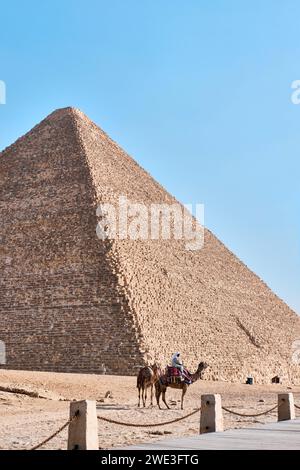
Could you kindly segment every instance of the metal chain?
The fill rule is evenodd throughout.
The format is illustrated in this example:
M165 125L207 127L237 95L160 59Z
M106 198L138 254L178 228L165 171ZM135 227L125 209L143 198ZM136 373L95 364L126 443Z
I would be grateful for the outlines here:
M201 406L200 408L198 408L192 412L182 417L176 418L176 419L164 422L149 424L128 423L127 423L115 420L101 416L97 416L98 419L101 420L105 421L109 423L121 425L131 427L153 427L162 426L174 423L180 421L189 417L197 413L201 410Z
M223 406L222 407L223 410L227 411L227 412L238 416L245 417L256 417L264 415L269 413L273 411L277 408L278 408L278 405L277 405L272 408L268 410L261 413L255 414L242 414L229 409Z
M79 412L78 410L72 418L71 418L62 426L54 433L37 445L29 449L27 449L31 451L36 450L43 446L43 445L47 443L55 437L61 432L71 423L79 416Z

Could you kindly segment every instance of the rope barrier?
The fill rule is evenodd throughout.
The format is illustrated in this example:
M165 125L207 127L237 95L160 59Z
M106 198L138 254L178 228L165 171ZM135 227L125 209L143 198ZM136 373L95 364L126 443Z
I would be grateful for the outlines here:
M256 417L264 415L269 413L273 411L278 408L278 405L277 405L272 408L268 410L261 413L255 414L242 414L229 409L223 406L222 407L223 410L227 411L227 412L238 416L245 417Z
M43 446L43 445L47 443L55 437L61 432L71 423L79 416L79 412L78 410L72 418L71 418L62 426L54 433L40 443L33 447L29 449L27 449L31 451L36 450Z
M97 416L98 419L101 420L105 421L109 423L126 426L131 427L153 427L162 426L175 423L176 422L183 420L197 413L201 410L201 408L197 408L197 409L190 413L182 417L177 418L173 420L168 421L159 423L149 424L127 423L115 420L101 416Z
M149 423L143 424L123 422L97 415L97 419L110 423L130 427L140 427L144 428L153 427L157 427L172 424L178 422L196 414L202 409L200 407L188 414L177 418L172 420L167 421L158 423ZM71 418L66 422L56 431L51 435L38 444L27 450L36 450L43 446L59 434L79 416L79 411L77 411L72 418ZM222 405L222 409L228 413L242 417L257 417L265 415L277 409L279 405L276 405L270 409L266 411L254 414L243 414L232 410ZM300 406L294 404L295 408L300 409Z

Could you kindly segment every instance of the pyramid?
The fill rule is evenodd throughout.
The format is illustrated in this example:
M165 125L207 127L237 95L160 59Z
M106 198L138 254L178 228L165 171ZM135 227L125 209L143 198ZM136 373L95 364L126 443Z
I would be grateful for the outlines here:
M155 360L167 364L173 351L180 351L186 365L193 370L202 359L208 363L207 379L242 381L250 374L257 383L270 382L273 375L280 375L287 382L299 382L299 366L292 361L293 342L300 338L300 318L206 228L203 249L188 251L183 240L162 240L99 239L96 233L97 220L96 209L100 202L116 204L122 194L132 201L145 204L173 204L176 200L99 128L80 111L72 108L57 110L0 154L0 293L0 340L6 344L6 362L2 368L87 373L136 374L138 367Z

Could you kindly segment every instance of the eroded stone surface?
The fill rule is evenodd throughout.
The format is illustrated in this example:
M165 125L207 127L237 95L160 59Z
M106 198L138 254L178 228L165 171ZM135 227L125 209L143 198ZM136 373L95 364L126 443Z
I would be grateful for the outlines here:
M202 359L211 364L205 376L217 380L244 380L250 374L256 382L269 382L276 373L286 382L299 381L299 366L291 364L292 342L300 337L300 320L296 314L210 232L206 229L204 249L197 251L186 251L184 240L132 241L128 240L100 241L96 235L96 208L99 202L117 203L119 196L124 194L131 202L154 203L175 203L175 199L100 129L78 110L67 108L54 112L31 131L0 154L0 293L0 339L6 343L7 368L21 369L135 374L138 366L154 359L165 364L176 349L180 351L187 366L193 370Z

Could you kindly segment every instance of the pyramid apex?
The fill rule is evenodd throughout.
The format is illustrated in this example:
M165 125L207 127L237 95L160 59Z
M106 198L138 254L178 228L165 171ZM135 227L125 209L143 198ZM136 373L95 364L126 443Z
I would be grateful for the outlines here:
M65 115L72 115L77 117L86 118L88 117L78 108L70 106L67 107L59 108L58 108L55 110L49 115L48 115L46 119L54 117L61 117Z

